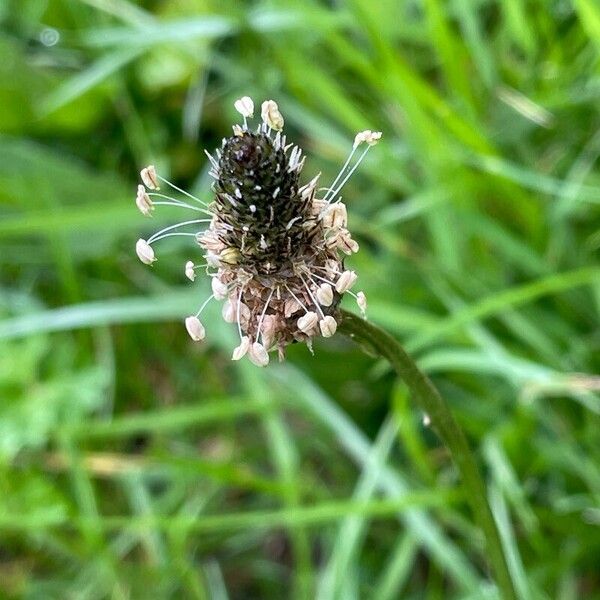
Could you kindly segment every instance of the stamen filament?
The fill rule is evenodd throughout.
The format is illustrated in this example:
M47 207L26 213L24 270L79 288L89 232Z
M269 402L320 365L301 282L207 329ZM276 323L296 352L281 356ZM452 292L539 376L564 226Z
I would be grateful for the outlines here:
M150 237L147 241L150 245L156 239L164 233L180 227L185 226L191 224L211 222L211 219L197 219L178 223L174 225L165 228L157 232Z
M164 194L153 192L149 192L148 195L152 197L158 197L165 198L171 202L153 202L154 205L170 205L177 206L204 213L210 215L214 214L205 209L194 206L172 197Z
M326 194L322 200L327 200L329 194L335 187L340 178L347 168L358 146L353 146L353 147L343 166L340 170L337 176L329 188Z
M214 295L212 295L208 297L201 306L197 313L195 315L197 319L204 309L213 298L214 300Z
M237 322L238 330L240 337L240 341L243 337L243 336L241 328L241 300L244 289L244 287L243 286L239 292L237 302Z
M165 239L169 237L178 236L187 236L196 237L197 235L196 233L182 232L171 232L166 234L159 237L153 238L151 243L154 243L161 240ZM147 243L151 244L150 243L149 240Z
M305 312L309 312L308 309L296 296L286 284L285 287L287 290L292 296L300 305L305 311Z
M302 275L298 274L300 279L303 283L308 294L312 300L317 310L321 315L322 318L326 317L325 316L318 302L311 292L309 287L308 285L302 276Z
M262 312L258 323L257 332L257 340L260 335L263 321L268 307L275 290L272 288L268 298L265 304L265 306Z
M335 196L337 196L345 184L350 178L359 166L371 147L368 145L352 168L346 176L338 186L338 187L333 193L329 200L329 204L331 201Z
M181 193L199 203L208 208L208 204L198 198L190 193L178 187L164 178L157 174L157 178L165 183L177 191Z

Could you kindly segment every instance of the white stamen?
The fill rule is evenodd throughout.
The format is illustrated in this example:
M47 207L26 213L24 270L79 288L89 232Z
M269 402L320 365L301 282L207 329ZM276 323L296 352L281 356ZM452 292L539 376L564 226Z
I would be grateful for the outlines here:
M189 335L193 341L202 341L205 337L205 328L197 317L198 316L190 316L185 319L185 326Z
M195 266L193 262L194 261L187 261L185 265L185 276L193 282L194 281L196 276L195 271Z
M136 244L136 251L137 255L141 262L145 264L150 265L157 260L155 257L154 251L146 240L139 238Z
M336 189L334 189L331 195L327 194L329 202L337 196L343 187L353 174L361 163L371 147L369 144L360 156L357 161L353 166L348 173L341 182Z
M139 211L145 216L151 216L151 212L154 208L152 201L149 195L147 194L146 189L143 185L138 185L136 199L136 205Z
M197 219L181 222L176 224L165 228L155 233L147 240L149 244L155 241L160 236L164 233L178 228L184 226L192 224L202 223L206 223L211 222L211 219ZM195 233L191 235L196 235Z
M172 188L197 202L206 207L208 207L208 204L190 193L178 187L161 176L157 175L157 178L165 183Z
M223 300L227 297L228 289L227 285L221 282L217 275L211 278L211 286L215 299L219 300Z
M357 279L357 276L355 272L350 270L345 270L339 278L336 284L336 291L341 294L345 292L350 289Z
M333 301L333 291L332 286L328 283L322 283L317 290L316 297L319 303L323 306L327 307L331 305Z
M254 110L254 104L251 98L247 96L245 96L235 101L234 106L237 111L245 118L253 116Z
M366 296L363 291L359 291L356 295L356 300L357 304L359 307L363 316L366 314L367 306L367 301Z
M240 345L235 348L232 355L232 360L238 361L248 352L250 345L250 338L247 336L243 336L241 339Z
M275 290L272 288L264 307L264 308L260 317L257 328L257 340L260 335L263 322L265 315L271 299Z
M314 328L317 324L319 320L317 314L313 311L308 311L301 317L297 321L297 326L299 330L309 335Z
M323 318L319 323L320 330L323 337L330 337L334 335L337 329L337 323L333 317L328 315Z
M271 100L267 100L262 103L261 110L261 116L265 125L277 131L283 130L284 120L275 101Z
M147 188L151 190L160 189L157 179L158 177L154 165L150 165L141 170L140 176L144 184Z
M250 347L248 353L250 361L257 366L262 367L267 366L269 362L269 358L268 353L264 346L258 342L254 342Z

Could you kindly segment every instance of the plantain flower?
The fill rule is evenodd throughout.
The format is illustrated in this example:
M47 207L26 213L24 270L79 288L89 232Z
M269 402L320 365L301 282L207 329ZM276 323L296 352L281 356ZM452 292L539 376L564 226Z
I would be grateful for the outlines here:
M196 269L205 267L211 279L212 294L204 301L195 315L186 318L185 324L191 338L199 342L206 333L198 317L211 300L223 301L222 316L225 321L236 325L240 341L231 358L238 361L246 355L256 366L267 366L270 351L277 351L281 360L289 343L304 342L311 348L314 336L330 337L336 333L341 297L347 293L354 297L364 315L366 298L363 292L354 293L349 290L357 279L356 272L344 268L344 257L358 251L358 245L349 232L346 207L341 201L340 192L372 146L380 140L381 133L368 130L356 135L352 149L340 172L328 188L318 188L319 174L303 185L300 180L305 158L301 149L288 141L283 131L284 119L276 102L267 99L261 106L262 121L253 131L247 122L254 114L253 100L246 96L235 102L235 108L243 116L243 124L234 126L233 136L224 139L214 155L208 154L215 198L206 202L177 187L159 175L152 165L141 170L143 186L139 186L136 203L141 212L147 216L158 205L176 206L198 216L162 229L146 239L137 240L136 250L141 262L152 264L156 259L152 245L165 238L180 235L192 237L206 264L185 263L185 274L192 282L196 277ZM156 192L162 183L175 190L178 197ZM355 154L359 146L366 146L356 159Z

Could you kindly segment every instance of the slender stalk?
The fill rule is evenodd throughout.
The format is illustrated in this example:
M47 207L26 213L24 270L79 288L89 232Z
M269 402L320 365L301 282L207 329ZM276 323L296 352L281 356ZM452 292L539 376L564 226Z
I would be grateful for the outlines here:
M410 389L411 395L430 419L432 428L448 448L460 472L474 516L485 536L489 560L493 569L498 587L505 600L516 600L517 597L499 535L487 498L486 488L464 434L452 414L448 405L426 375L422 373L413 360L393 337L373 324L349 312L342 311L342 321L338 330L358 342L366 343L387 360Z

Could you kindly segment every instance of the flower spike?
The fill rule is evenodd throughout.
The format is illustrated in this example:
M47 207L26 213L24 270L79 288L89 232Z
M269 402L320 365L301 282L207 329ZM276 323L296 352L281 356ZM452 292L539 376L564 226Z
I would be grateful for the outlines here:
M202 341L206 330L198 317L211 300L222 301L222 318L237 328L240 342L231 355L234 362L246 357L260 368L268 365L270 352L276 350L281 360L289 343L304 342L311 352L314 337L332 337L338 328L340 302L345 294L352 294L364 316L367 302L364 293L350 291L357 278L356 273L344 267L344 256L358 252L358 245L348 230L348 215L339 193L370 149L382 137L380 132L366 130L357 134L348 157L336 178L328 188L318 188L319 175L300 182L305 159L301 148L288 141L284 131L284 119L275 100L266 100L261 105L262 124L254 132L248 128L247 119L254 116L254 102L245 95L233 104L243 118L243 125L235 125L232 133L213 154L207 153L214 194L213 202L203 201L159 175L151 164L140 172L143 185L137 186L136 207L147 217L161 204L202 213L208 218L191 218L162 229L146 239L140 238L136 244L136 253L143 263L150 265L156 260L152 244L173 236L189 236L195 241L205 262L197 265L193 259L186 262L184 271L187 278L194 282L202 265L211 279L211 294L202 304L199 311L185 319L185 328L193 341ZM158 193L159 183L165 183L173 195Z

